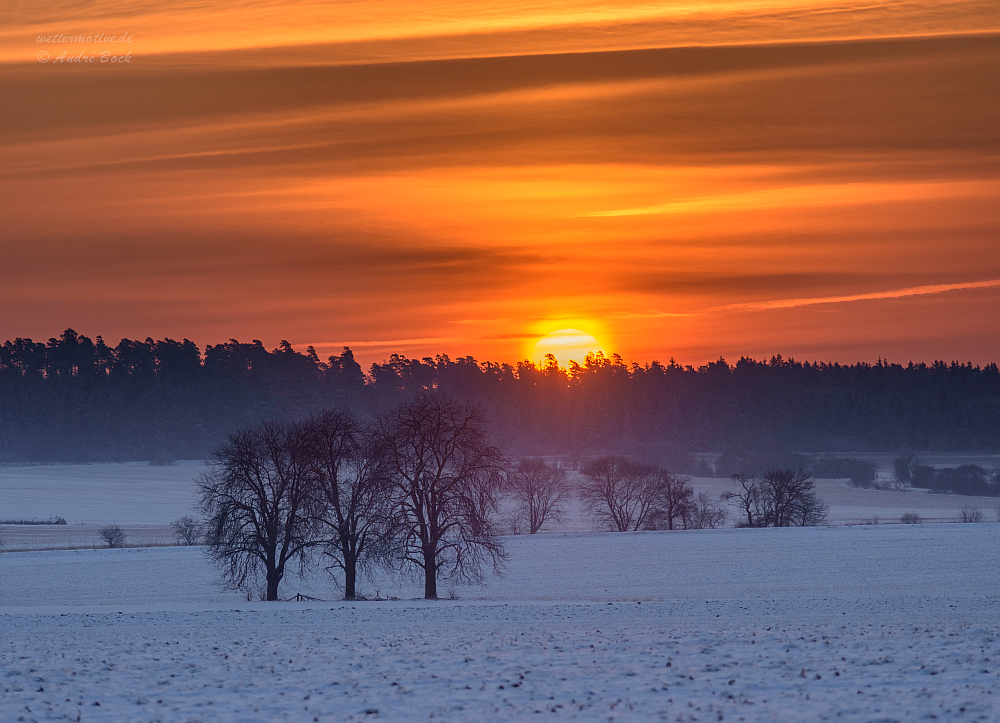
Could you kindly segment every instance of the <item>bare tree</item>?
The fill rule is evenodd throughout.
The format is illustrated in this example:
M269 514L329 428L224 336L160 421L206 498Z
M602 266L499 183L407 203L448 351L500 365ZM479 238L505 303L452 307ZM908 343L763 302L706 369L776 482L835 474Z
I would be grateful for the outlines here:
M733 482L739 486L739 491L725 493L722 498L736 501L743 517L742 526L751 527L774 527L803 526L820 524L827 518L828 506L814 493L814 484L807 471L788 469L770 469L759 478L738 474L733 476Z
M808 490L804 491L796 504L791 523L798 526L812 526L824 524L827 519L829 511L829 505L819 498L812 489L812 482L810 481Z
M563 519L562 505L570 498L570 491L566 481L566 474L564 470L541 460L524 458L510 477L509 487L511 495L518 503L517 513L527 526L529 534L535 534L547 521L558 522Z
M124 547L126 539L126 533L117 525L113 524L104 527L99 530L99 537L107 544L109 548L120 548Z
M611 529L623 532L642 529L656 506L658 499L658 482L656 468L619 456L604 456L585 465L583 473L587 479L581 488L580 495L595 517Z
M499 450L488 444L480 416L472 405L459 403L442 394L421 396L384 415L379 422L380 433L395 486L399 517L402 525L402 558L423 571L426 599L437 599L437 577L475 581L481 579L484 564L490 563L495 572L500 572L505 556L501 539L496 530L495 519L506 463Z
M369 430L365 430L350 412L326 412L307 424L310 446L316 471L314 512L320 528L326 554L344 574L344 595L346 600L356 600L356 585L358 573L368 571L388 557L396 526L393 511L392 483L385 452L376 436Z
M804 500L804 495L812 489L813 485L807 472L781 468L768 470L762 475L761 487L764 497L764 526L786 527L795 525L797 516Z
M683 520L685 529L715 529L724 525L728 517L728 510L716 504L706 492L701 492L684 510Z
M291 560L302 560L307 549L316 543L310 533L307 496L313 477L313 467L307 439L301 424L269 422L230 435L216 452L217 462L214 469L199 480L200 507L206 519L206 539L209 554L220 568L227 584L250 595L260 591L261 576L264 583L264 600L278 600L278 588Z
M196 519L188 514L170 523L176 538L182 545L191 546L197 545L200 541L202 536L201 523Z
M742 473L732 475L733 482L740 488L736 491L730 491L723 493L722 498L728 501L735 500L743 519L737 526L748 527L754 527L763 526L763 513L761 509L762 496L759 483L755 475L749 477Z
M647 520L646 525L649 529L660 529L675 530L675 525L682 524L687 527L693 505L694 491L690 484L690 478L671 474L664 470L657 470L656 475L656 496L654 506Z

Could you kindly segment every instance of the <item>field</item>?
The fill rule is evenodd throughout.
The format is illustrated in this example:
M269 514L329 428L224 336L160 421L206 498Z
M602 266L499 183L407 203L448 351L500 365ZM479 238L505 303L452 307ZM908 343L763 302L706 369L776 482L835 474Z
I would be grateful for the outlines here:
M168 523L184 515L196 513L196 479L207 470L202 462L189 461L166 466L151 466L145 463L0 467L0 519L65 517L67 526L25 526L0 524L0 536L8 550L56 549L103 546L97 532L101 526L115 522L126 530L129 545L167 545L176 542ZM818 495L830 505L829 523L836 525L898 521L903 512L915 512L927 522L953 522L965 506L979 507L988 521L995 521L998 498L986 498L870 490L852 487L844 480L816 480ZM569 504L564 521L543 527L545 533L594 532L594 522L576 499ZM727 479L695 478L691 482L697 492L706 492L714 498L734 487ZM964 459L942 458L942 464L968 462ZM579 475L571 472L570 481L579 484ZM975 458L974 462L988 463L992 460ZM736 509L732 509L730 524L735 520Z
M852 721L998 720L1000 711L1000 523L917 525L843 525L815 528L628 533L563 532L507 538L509 558L503 577L488 576L482 586L440 585L453 600L422 602L416 581L393 575L364 581L360 592L399 600L347 603L321 570L283 582L282 597L304 594L320 600L263 604L222 589L201 548L165 547L0 553L0 720L163 721L521 720L526 719L715 721L830 720ZM113 520L160 528L172 517L189 511L194 467L132 469L148 490L175 490L172 505L143 507L138 492ZM112 517L88 501L54 510L42 508L67 497L38 495L35 508L17 514L64 517L89 523L60 526L61 534L82 536ZM898 494L954 501L929 495L867 492L830 482L853 514L875 516ZM83 468L101 494L102 465ZM54 468L30 468L54 481ZM110 474L107 489L122 483Z
M535 536L512 538L507 574L480 587L457 587L457 601L419 602L413 582L389 578L366 583L366 591L405 598L394 602L249 603L217 587L213 573L196 547L18 553L2 555L0 718L10 720L153 721L386 720L513 720L536 715L579 720L913 720L925 718L995 721L1000 712L1000 597L997 593L1000 525L934 525ZM317 578L306 585L290 579L284 591L336 596L330 585Z

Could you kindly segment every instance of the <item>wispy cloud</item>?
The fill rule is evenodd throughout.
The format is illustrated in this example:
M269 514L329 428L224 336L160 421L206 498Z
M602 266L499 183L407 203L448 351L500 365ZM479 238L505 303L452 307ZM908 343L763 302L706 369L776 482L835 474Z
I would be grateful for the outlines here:
M871 300L891 299L947 292L951 291L1000 287L1000 279L973 282L924 285L892 290L849 295L772 300L766 301L730 304L713 308L707 311L751 311L792 308L811 305L838 303Z
M940 198L991 196L997 193L996 183L975 181L952 182L819 184L686 199L656 205L586 213L585 217L614 217L688 213L708 213L802 207L870 204Z

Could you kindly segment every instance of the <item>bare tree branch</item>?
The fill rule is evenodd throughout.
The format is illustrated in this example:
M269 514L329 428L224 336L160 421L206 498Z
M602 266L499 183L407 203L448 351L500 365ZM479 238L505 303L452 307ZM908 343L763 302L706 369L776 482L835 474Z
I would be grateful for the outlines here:
M315 485L313 489L313 515L319 526L325 553L333 566L343 571L345 599L356 599L356 584L358 573L370 572L374 567L387 561L392 552L398 526L395 518L392 481L385 451L374 432L363 428L350 412L327 412L310 421L307 426L310 451L315 467Z
M518 504L517 515L524 521L530 534L535 534L547 522L560 522L563 518L563 505L570 499L570 489L566 482L566 474L564 470L541 460L524 458L509 479L509 493Z
M496 529L495 515L507 465L499 450L487 443L482 419L472 405L459 403L439 394L420 397L383 416L379 423L380 436L393 477L398 515L403 524L401 558L423 570L425 583L425 599L437 599L437 577L478 582L487 563L498 573L505 558L502 541Z
M316 543L309 531L308 493L313 480L313 468L304 428L299 424L270 422L230 435L216 453L217 465L199 481L200 507L206 518L206 539L209 554L219 567L228 586L252 594L259 591L262 577L264 584L263 597L267 600L278 600L278 587L286 572L288 563L296 558L301 564L306 550Z
M620 456L606 456L588 463L583 470L586 480L580 491L581 496L593 514L603 525L620 532L643 529L656 504L658 495L657 469Z

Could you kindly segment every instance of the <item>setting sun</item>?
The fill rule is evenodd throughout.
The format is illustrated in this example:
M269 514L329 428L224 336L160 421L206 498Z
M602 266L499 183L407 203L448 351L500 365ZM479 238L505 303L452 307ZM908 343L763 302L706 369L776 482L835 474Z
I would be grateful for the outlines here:
M547 334L539 339L534 346L531 355L531 360L537 364L541 365L546 355L550 353L556 357L560 367L566 367L571 360L582 364L587 354L600 352L606 354L607 352L601 344L594 336L577 329L561 329Z

